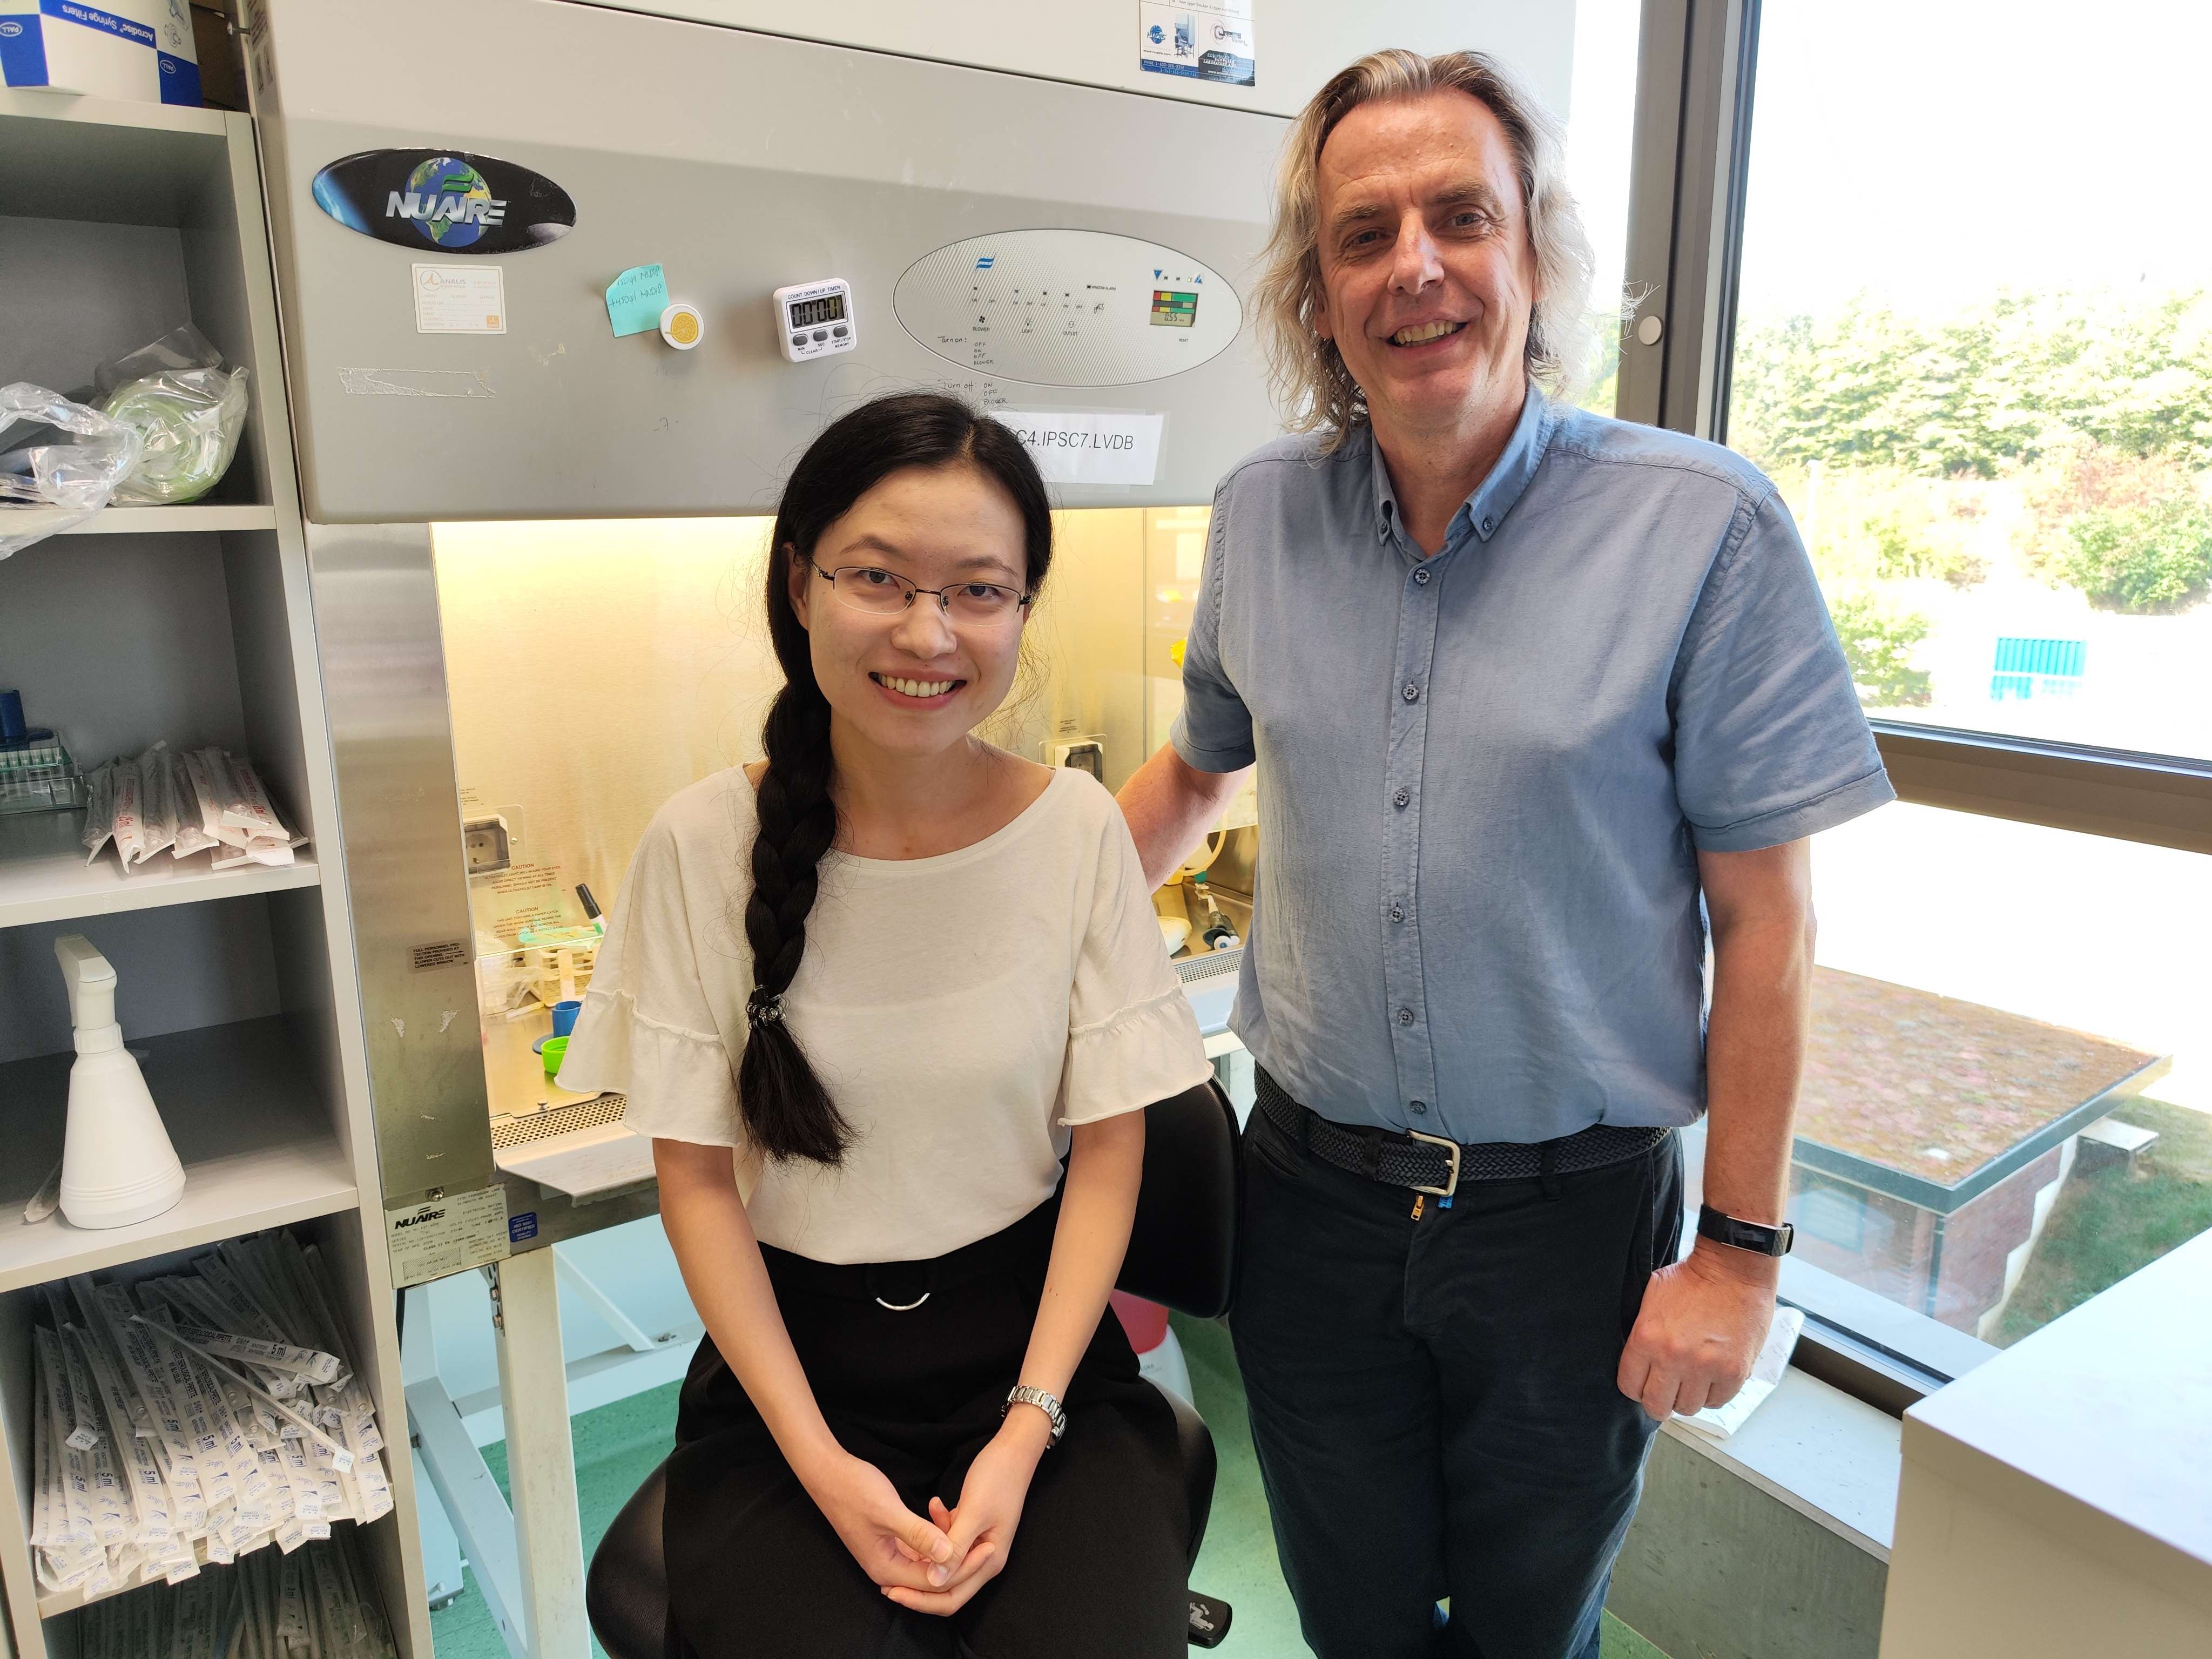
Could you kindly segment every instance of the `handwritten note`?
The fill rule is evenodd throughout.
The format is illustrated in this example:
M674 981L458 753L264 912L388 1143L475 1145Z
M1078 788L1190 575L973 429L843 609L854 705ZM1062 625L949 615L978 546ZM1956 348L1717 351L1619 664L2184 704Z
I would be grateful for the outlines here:
M654 264L633 267L623 271L605 290L605 302L613 333L617 337L658 330L662 313L670 301L663 266Z

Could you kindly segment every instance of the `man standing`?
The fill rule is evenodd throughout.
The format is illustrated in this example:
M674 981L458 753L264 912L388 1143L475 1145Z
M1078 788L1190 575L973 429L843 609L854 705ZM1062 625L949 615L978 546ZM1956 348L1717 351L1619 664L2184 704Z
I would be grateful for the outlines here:
M1259 309L1295 428L1237 466L1218 489L1174 738L1127 784L1121 799L1152 879L1173 871L1256 762L1261 808L1260 888L1233 1025L1258 1062L1258 1105L1248 1125L1243 1278L1232 1326L1281 1556L1310 1644L1322 1659L1478 1653L1492 1659L1595 1659L1599 1611L1657 1421L1733 1395L1771 1322L1813 951L1808 837L1893 798L1801 543L1771 483L1726 450L1550 402L1583 368L1589 250L1560 173L1557 124L1490 58L1389 52L1361 60L1322 89L1290 135ZM1682 1195L1678 1128L1710 1113L1700 1237L1678 1263Z

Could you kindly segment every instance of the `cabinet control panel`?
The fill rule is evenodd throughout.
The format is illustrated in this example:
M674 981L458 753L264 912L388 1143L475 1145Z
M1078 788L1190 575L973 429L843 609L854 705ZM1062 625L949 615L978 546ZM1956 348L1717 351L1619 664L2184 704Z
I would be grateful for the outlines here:
M968 370L1043 386L1114 386L1163 379L1208 362L1233 343L1243 321L1239 297L1223 276L1176 249L1117 234L1071 229L1024 229L966 239L931 252L908 269L894 289L894 310L902 325L931 352Z

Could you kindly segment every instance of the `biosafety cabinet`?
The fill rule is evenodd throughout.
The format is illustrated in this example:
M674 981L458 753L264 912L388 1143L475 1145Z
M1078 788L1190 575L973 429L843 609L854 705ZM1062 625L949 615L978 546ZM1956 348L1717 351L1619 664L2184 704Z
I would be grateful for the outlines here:
M579 887L611 903L636 836L660 800L702 774L751 757L773 676L757 605L764 528L783 471L823 424L861 398L904 386L956 391L1029 434L1054 488L1066 538L1038 624L1030 682L1002 718L1004 739L1033 754L1096 742L1109 782L1127 775L1173 715L1174 661L1215 480L1273 427L1245 300L1284 122L1279 118L545 0L477 0L477 38L501 41L497 74L425 75L422 48L449 14L428 0L356 7L276 3L264 9L252 46L320 638L387 1205L398 1218L438 1198L445 1217L410 1235L399 1278L457 1268L617 1217L623 1200L577 1209L496 1186L491 1117L519 1134L551 1097L531 1054L547 1007L587 981L593 931ZM670 307L687 307L688 343L659 326Z
M279 516L270 571L296 545L310 769L327 736L328 800L307 781L335 964L330 975L360 1119L363 1313L387 1361L398 1346L385 1285L408 1286L498 1261L512 1348L523 1296L552 1299L550 1243L651 1212L656 1199L617 1097L579 1098L553 1086L538 1054L556 1007L589 983L599 908L614 903L636 838L661 800L701 775L753 757L775 675L758 608L766 526L783 473L822 427L856 401L896 387L950 390L1009 422L1037 453L1059 508L1060 548L1022 684L990 735L1044 762L1088 765L1116 785L1165 737L1215 484L1228 465L1276 430L1255 335L1251 285L1287 118L1328 72L1379 45L1499 50L1564 106L1572 9L1455 4L912 5L877 0L810 16L740 0L681 0L628 11L560 0L246 0L241 21L283 349L256 362L291 440L255 453ZM387 1554L395 1632L409 1659L428 1653L419 1553L404 1528ZM516 1457L518 1522L574 1535L574 1503ZM1187 947L1187 971L1226 992L1234 951ZM526 1545L514 1615L564 1557ZM247 616L261 555L233 553L231 611ZM502 1363L560 1371L557 1334L550 1352L502 1349ZM1216 866L1232 909L1250 834Z

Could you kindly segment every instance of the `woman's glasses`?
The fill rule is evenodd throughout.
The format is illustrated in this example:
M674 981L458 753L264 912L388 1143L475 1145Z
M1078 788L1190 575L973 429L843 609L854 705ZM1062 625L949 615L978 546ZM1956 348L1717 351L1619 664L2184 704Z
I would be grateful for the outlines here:
M1014 587L990 582L971 581L941 589L924 589L902 576L879 568L855 565L825 571L817 564L811 566L822 579L830 583L836 599L854 610L877 616L895 616L906 611L922 593L939 599L943 613L955 623L980 626L1008 622L1023 614L1034 597Z

